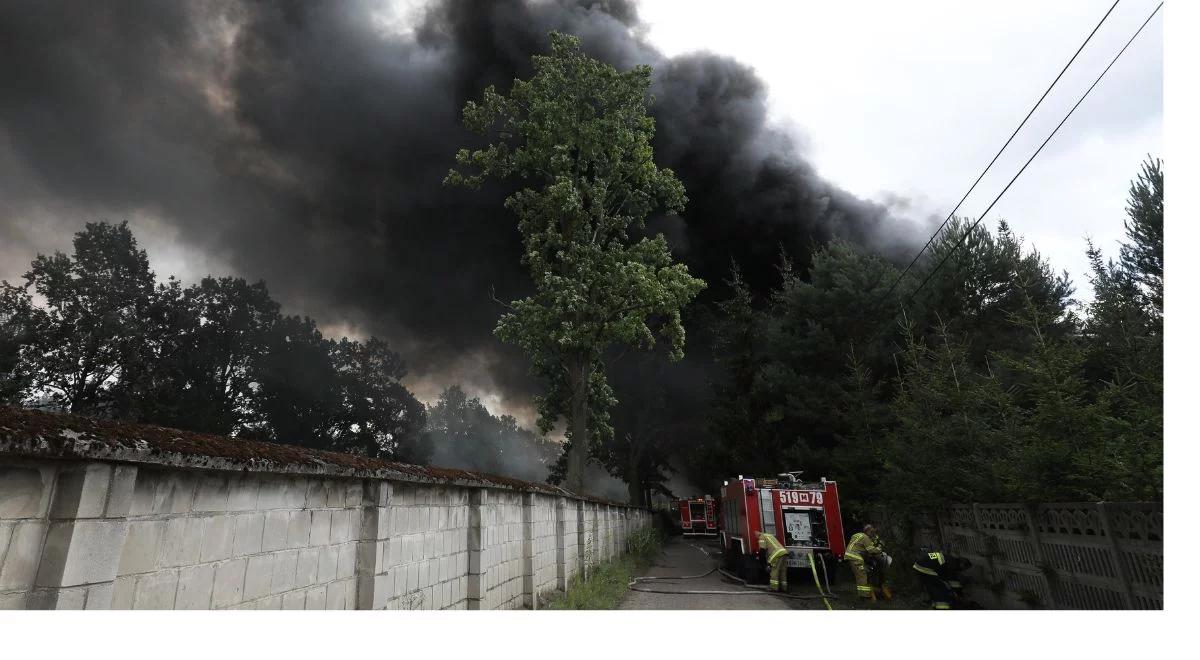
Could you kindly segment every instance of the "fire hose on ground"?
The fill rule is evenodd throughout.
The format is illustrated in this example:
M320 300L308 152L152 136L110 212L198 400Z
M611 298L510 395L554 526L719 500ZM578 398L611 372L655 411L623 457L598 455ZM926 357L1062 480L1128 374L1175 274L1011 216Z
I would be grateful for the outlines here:
M828 598L838 598L835 594L827 593L818 577L815 566L815 556L810 552L809 563L819 595L769 592L765 586L748 584L747 581L718 567L713 568L703 574L683 576L652 576L636 577L626 585L630 590L651 593L685 595L759 595L766 593L782 598L801 600L810 600L821 599L829 610L832 610ZM742 590L667 590L648 588L638 584L642 582L699 579L708 576L715 572L740 582L747 588ZM708 552L698 546L688 544L702 552L708 557ZM826 583L828 578L826 573Z

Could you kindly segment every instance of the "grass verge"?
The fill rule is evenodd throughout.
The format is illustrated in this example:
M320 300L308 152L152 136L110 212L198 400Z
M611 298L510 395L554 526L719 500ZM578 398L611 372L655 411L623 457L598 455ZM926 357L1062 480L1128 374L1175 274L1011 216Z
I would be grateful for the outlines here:
M589 570L587 579L573 577L565 594L558 594L545 605L549 609L580 610L615 609L627 593L627 586L636 572L652 564L661 551L664 538L657 529L644 529L633 533L628 540L628 552L621 557L598 564Z

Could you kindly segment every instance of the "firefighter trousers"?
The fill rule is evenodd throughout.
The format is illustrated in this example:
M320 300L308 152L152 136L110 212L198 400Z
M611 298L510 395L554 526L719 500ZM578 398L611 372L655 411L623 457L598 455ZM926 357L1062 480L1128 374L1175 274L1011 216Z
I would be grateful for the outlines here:
M770 590L784 592L788 591L787 574L787 558L785 554L769 562L770 572Z
M954 601L956 597L954 592L949 586L941 577L918 572L918 576L930 600L931 605L933 609L951 609Z
M855 581L857 593L862 598L871 598L873 594L872 587L869 583L868 576L865 564L862 560L848 559Z

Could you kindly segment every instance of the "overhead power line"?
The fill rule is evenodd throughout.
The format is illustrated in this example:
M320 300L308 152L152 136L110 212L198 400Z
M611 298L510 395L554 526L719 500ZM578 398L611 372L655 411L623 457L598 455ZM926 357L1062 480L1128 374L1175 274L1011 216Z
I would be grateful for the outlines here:
M992 209L1072 115L1159 11L1163 5L1161 1L1125 44L1041 144L977 219L972 223L955 244L929 273L915 290L907 296L901 307L907 306L941 268L962 246L971 233L986 217ZM874 340L886 326L886 323L872 338ZM895 320L896 314L888 321L888 325Z
M943 230L961 206L1011 143L1019 132L1069 68L1116 7L1121 0L1116 0L1095 26L1026 115L1002 146L949 213L927 242L881 296L872 304L872 309L876 309L887 299Z

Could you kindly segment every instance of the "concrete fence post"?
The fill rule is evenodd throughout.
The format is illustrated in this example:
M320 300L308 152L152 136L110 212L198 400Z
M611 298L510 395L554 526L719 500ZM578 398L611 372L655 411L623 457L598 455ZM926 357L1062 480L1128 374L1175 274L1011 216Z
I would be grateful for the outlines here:
M468 554L467 607L470 611L483 609L483 601L486 595L487 585L487 568L484 564L486 540L483 530L484 526L483 507L488 504L486 489L478 488L470 491L468 501Z
M1135 604L1130 580L1121 553L1119 543L1113 533L1106 505L1103 501L1095 504L1102 527L1108 541L1113 567L1122 589L1122 595L1128 609L1134 609Z
M555 503L555 536L556 588L564 592L567 588L566 544L565 499L557 496Z
M1024 504L1022 508L1026 520L1027 530L1038 568L1046 584L1046 605L1051 609L1056 609L1056 603L1054 593L1054 585L1047 577L1047 564L1036 519L1030 506Z
M582 581L587 578L587 550L585 504L582 500L576 500L576 533L577 537L576 554L578 566L577 573Z
M30 609L110 609L112 602L113 588L127 531L127 517L132 499L137 472L136 466L95 463L82 463L60 472L49 511L50 523L29 602Z
M533 493L522 493L521 519L522 539L522 554L521 563L524 608L533 610L537 610L537 602L534 558L535 550L535 531L534 527L535 497Z
M391 482L379 480L364 481L361 524L358 536L356 569L357 591L357 609L368 610L384 609L394 594L394 581L388 570L389 507L391 503Z

